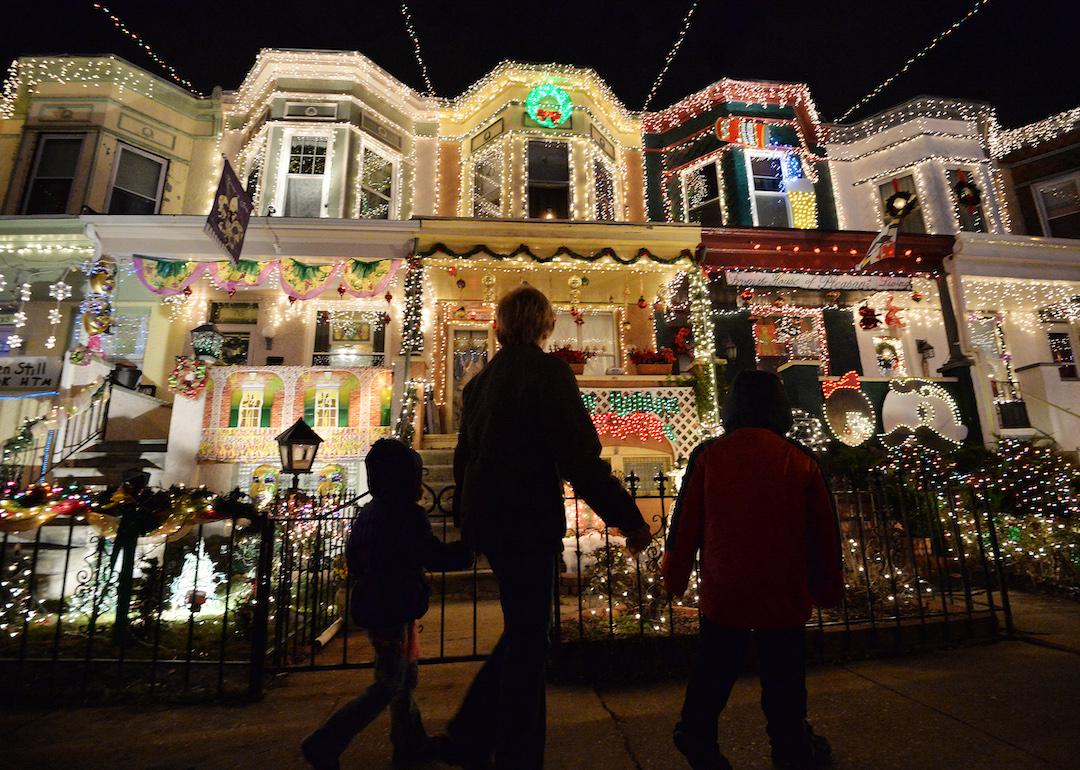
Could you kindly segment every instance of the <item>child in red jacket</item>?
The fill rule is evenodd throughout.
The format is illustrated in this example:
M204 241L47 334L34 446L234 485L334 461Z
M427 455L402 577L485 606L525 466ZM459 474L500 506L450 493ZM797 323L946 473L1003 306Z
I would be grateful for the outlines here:
M715 770L730 767L717 745L717 721L742 666L748 642L753 639L759 657L762 700L775 764L782 767L809 767L829 761L829 742L813 733L806 721L805 626L813 605L827 607L839 604L844 590L839 539L831 497L814 457L785 436L791 426L791 410L778 377L770 372L746 371L736 377L724 409L725 434L696 448L691 456L669 530L662 570L667 589L676 596L685 593L696 554L700 551L701 650L674 736L676 745L695 770Z

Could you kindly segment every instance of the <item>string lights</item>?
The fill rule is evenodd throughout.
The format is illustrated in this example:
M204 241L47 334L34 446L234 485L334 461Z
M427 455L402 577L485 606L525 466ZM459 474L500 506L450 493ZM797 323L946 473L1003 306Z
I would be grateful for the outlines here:
M410 10L406 1L402 0L400 10L404 20L407 32L412 43L415 57L420 68L425 86L425 90L424 95L433 94L434 90L430 80L427 67L422 56L419 38L414 28Z
M675 41L665 58L662 68L652 85L643 107L643 111L648 111L653 99L681 46L689 29L694 14L699 4L699 0L693 0L683 20L682 25Z
M940 43L951 35L960 27L981 10L990 0L976 0L972 8L963 16L943 31L939 33L923 48L907 60L897 72L879 84L839 117L837 122L842 122L859 109L882 92L893 82L908 71L915 62L924 57Z
M159 56L143 38L128 28L126 24L108 8L99 3L92 3L93 7L103 13L122 34L128 37L145 52L147 56L166 72L168 76L178 84L192 91L201 97L205 95L196 90L190 81L179 76L176 69Z

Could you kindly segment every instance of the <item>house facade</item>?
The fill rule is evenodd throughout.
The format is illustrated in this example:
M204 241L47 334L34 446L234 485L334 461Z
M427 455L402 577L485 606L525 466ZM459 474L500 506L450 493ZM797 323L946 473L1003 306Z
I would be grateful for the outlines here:
M829 420L826 391L859 389L870 402L869 431L883 436L896 427L891 405L917 379L947 405L945 417L966 429L951 439L992 442L1002 432L1047 432L1068 449L1080 443L1068 365L1072 362L1075 243L1029 231L1023 189L1037 192L1051 233L1068 231L1067 172L1022 177L1028 144L1001 130L989 105L924 98L850 126L823 124L806 85L722 80L662 111L629 111L592 69L503 63L464 93L449 100L420 95L359 53L263 50L240 86L202 99L116 57L27 57L12 64L0 105L0 243L6 286L0 324L0 417L8 466L21 468L23 482L52 474L106 483L129 467L146 467L160 484L192 483L268 496L283 483L274 436L301 417L325 439L305 486L329 494L364 488L362 458L376 437L403 433L435 457L454 443L463 384L496 352L492 315L497 297L524 281L545 291L557 309L553 346L582 353L582 395L616 471L645 479L675 471L697 441L716 431L725 386L741 368L764 367L779 372L810 431L847 431L853 426ZM225 158L244 182L255 204L240 263L234 266L202 230ZM920 205L900 223L896 252L861 266L894 193L916 194ZM191 331L209 323L219 335L212 366L195 361ZM674 352L665 372L634 362L662 347Z

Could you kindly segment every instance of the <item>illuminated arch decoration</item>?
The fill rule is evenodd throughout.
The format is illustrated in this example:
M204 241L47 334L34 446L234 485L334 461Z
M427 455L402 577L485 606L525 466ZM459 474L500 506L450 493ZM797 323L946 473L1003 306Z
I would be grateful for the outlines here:
M320 470L317 491L320 496L341 496L345 494L347 486L347 472L343 466L335 463L326 465Z
M249 485L249 493L256 506L261 508L272 500L277 493L280 483L279 470L265 463L256 467L252 472Z
M857 372L850 371L836 381L822 383L824 399L824 416L831 432L842 443L848 446L860 446L874 436L876 417L873 406L861 389Z
M918 443L937 448L960 445L968 435L968 428L961 423L959 409L952 395L941 385L922 378L899 378L891 380L882 407L883 443L892 446L899 445L913 437Z
M573 108L573 103L568 93L561 87L548 83L535 86L528 94L525 101L526 112L531 119L541 126L548 128L558 128L569 119Z

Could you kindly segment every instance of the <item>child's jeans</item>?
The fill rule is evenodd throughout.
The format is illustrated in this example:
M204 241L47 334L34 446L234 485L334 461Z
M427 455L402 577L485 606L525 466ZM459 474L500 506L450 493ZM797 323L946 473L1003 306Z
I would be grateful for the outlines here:
M353 738L389 706L391 718L390 736L395 755L408 756L421 753L428 739L418 707L413 698L418 679L415 649L416 641L415 622L381 629L369 630L368 636L375 650L375 681L361 695L342 706L319 728L307 740L318 745L326 752L340 757Z

